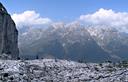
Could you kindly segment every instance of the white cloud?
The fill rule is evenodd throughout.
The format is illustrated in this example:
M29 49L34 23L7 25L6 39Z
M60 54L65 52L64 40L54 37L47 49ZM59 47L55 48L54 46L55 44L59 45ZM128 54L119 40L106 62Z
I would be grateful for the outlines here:
M100 9L94 13L91 14L83 15L80 16L80 20L85 22L87 24L103 24L112 26L121 27L119 26L123 27L127 27L128 25L128 12L116 12L110 9L109 10L101 8L102 9Z
M17 14L17 13L12 15L11 18L12 16L12 18L15 22L18 28L20 28L24 26L37 26L44 25L48 24L52 22L51 19L47 18L42 18L39 13L37 13L34 11L25 11L25 12Z

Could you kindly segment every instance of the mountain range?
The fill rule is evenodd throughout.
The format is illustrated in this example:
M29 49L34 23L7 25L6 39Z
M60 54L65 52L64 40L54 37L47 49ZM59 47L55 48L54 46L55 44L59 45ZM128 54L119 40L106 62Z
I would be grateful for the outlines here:
M75 61L94 62L101 62L110 60L111 61L118 61L128 59L128 54L127 56L128 50L128 33L120 31L120 30L115 27L113 27L105 25L82 25L78 23L72 23L68 24L60 23L57 23L50 25L46 28L32 28L28 26L19 29L19 44L20 54L21 58L26 59L48 58L55 58L71 60Z

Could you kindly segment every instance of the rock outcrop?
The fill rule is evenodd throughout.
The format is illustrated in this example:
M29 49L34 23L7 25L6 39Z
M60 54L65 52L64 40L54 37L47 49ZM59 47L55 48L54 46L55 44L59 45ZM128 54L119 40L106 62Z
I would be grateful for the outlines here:
M0 3L0 58L3 59L17 59L19 55L18 42L18 32L16 28L15 24L11 17L8 13L4 6Z

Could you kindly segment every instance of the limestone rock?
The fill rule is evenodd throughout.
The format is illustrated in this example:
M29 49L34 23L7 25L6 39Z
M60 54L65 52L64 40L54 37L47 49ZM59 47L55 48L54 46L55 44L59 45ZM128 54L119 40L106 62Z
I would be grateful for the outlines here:
M16 28L15 24L11 17L8 13L4 6L0 3L0 55L2 60L3 58L3 54L5 54L9 56L10 57L12 58L10 59L17 59L19 56L18 41L18 32ZM6 57L7 59L9 58L7 57Z
M127 65L127 62L120 64L122 63L99 63L81 63L70 61L65 60L61 60L57 59L57 61L53 59L45 59L41 60L5 60L0 60L0 82L128 82L128 68L126 67L121 67Z

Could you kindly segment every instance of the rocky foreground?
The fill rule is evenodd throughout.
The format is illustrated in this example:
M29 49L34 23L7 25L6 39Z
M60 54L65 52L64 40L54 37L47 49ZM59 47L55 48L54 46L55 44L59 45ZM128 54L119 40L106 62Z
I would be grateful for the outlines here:
M120 67L118 64L116 67L116 65L109 63L103 63L99 64L93 63L79 63L71 61L61 60L48 59L44 59L42 60L17 60L19 61L11 60L0 60L0 82L128 82L128 68L124 67Z

